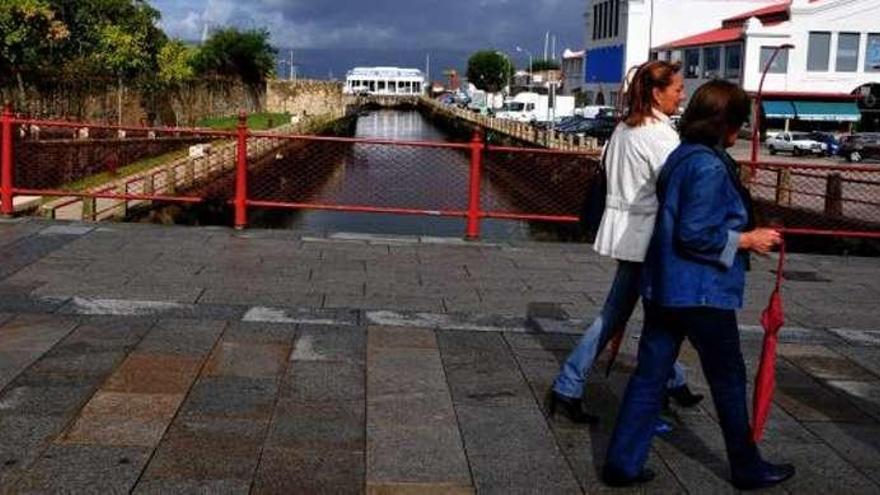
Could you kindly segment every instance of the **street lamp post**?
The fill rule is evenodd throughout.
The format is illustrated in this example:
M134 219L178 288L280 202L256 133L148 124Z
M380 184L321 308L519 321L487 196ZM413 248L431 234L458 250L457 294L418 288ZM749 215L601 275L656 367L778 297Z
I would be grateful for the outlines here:
M531 52L527 49L517 46L516 51L521 53L524 52L528 54L529 60L528 70L529 78L529 88L531 91L532 81L532 74L533 56Z
M757 161L760 136L760 131L759 131L761 120L760 116L762 91L766 76L775 59L781 50L789 50L795 47L791 44L784 44L776 46L765 66L763 69L757 92L755 96L753 125L752 134L751 152L750 179L754 177L756 170L755 165Z

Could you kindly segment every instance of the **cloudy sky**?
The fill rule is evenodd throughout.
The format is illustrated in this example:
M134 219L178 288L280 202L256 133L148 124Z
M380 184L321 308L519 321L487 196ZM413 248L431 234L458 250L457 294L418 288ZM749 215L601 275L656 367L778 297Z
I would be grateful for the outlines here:
M549 30L557 36L558 52L567 47L576 47L582 44L584 0L244 0L150 0L162 13L162 26L169 35L189 40L200 39L204 25L232 25L245 28L266 27L271 31L274 45L281 47L316 48L341 48L410 49L439 48L469 50L484 47L512 50L519 44L537 53L543 51L544 33Z

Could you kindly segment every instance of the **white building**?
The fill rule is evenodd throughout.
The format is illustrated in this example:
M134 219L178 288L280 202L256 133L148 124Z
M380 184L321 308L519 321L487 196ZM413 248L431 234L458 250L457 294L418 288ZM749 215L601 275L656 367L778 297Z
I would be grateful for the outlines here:
M562 53L562 59L561 68L563 80L563 94L568 95L572 95L581 91L584 71L583 67L584 63L585 51L574 51L567 49Z
M717 27L723 19L740 13L778 3L781 0L587 0L585 18L585 44L586 50L582 88L591 104L616 104L621 83L627 70L648 60L652 47Z
M653 53L657 58L683 61L688 93L706 81L715 78L725 78L736 82L751 93L757 93L762 73L776 47L785 44L793 45L792 49L779 51L767 74L762 93L764 118L782 121L808 121L802 127L816 127L815 122L827 122L827 128L847 127L839 123L860 121L864 113L867 127L877 126L880 113L880 0L795 0L780 2L760 10L745 12L725 19L712 29L656 46Z
M394 95L421 95L426 87L425 78L421 70L417 69L390 67L357 67L347 72L344 90L346 94Z

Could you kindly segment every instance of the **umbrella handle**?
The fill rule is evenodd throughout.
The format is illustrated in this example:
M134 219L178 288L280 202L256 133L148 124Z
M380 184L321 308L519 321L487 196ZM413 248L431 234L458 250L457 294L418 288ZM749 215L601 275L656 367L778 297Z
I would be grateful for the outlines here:
M778 263L776 274L775 290L779 292L783 278L783 272L785 260L785 255L786 251L784 237L780 243Z

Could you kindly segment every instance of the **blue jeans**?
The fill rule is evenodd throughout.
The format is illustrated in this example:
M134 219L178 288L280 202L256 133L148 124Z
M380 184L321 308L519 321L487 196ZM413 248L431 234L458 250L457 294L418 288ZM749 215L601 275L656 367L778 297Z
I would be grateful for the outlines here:
M636 262L618 261L618 266L614 280L601 312L585 332L576 347L569 355L553 385L553 390L561 395L572 398L582 398L588 373L597 357L619 331L624 331L639 298L639 284L642 264ZM683 366L677 361L673 367L672 376L667 384L670 389L686 384Z
M712 394L724 438L733 477L750 477L762 462L756 446L749 439L750 430L746 398L746 371L740 347L739 332L734 311L711 308L668 308L645 304L646 320L639 347L637 368L630 379L608 450L606 463L607 469L631 478L640 474L648 457L654 430L654 422L662 409L663 389L669 368L677 356L683 339L687 337L697 351Z

